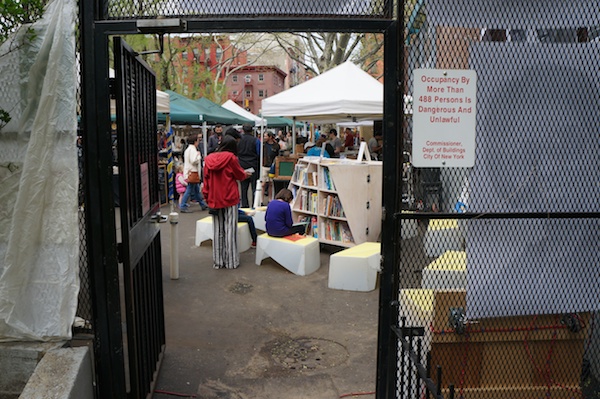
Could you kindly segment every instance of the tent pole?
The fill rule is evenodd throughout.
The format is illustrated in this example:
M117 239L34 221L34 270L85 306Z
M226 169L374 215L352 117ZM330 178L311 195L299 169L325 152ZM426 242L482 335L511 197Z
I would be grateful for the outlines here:
M294 115L293 119L292 132L292 154L298 155L296 153L296 118Z
M264 153L263 143L264 135L264 129L266 121L264 118L261 118L260 125L260 139L259 137L260 145L259 164L257 174L258 172L258 178L254 198L253 208L259 208L262 204L262 169Z
M203 138L203 155L202 153L203 159L207 154L207 138L208 140L207 133L207 125L206 121L204 121L202 126Z

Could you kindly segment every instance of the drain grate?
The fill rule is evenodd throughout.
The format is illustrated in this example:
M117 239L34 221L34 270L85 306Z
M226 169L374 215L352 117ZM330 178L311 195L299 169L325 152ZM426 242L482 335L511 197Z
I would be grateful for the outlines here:
M293 370L313 370L330 368L344 363L348 358L348 353L345 347L338 343L329 340L314 338L301 338L295 339L287 338L287 339L276 341L271 348L271 356L277 363L286 368Z
M240 282L236 282L230 286L229 289L230 292L240 294L246 294L252 291L253 287L251 284L247 283Z

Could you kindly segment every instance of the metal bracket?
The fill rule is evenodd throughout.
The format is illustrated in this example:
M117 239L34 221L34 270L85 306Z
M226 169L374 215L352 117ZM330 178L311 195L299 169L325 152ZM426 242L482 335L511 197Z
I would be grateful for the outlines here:
M453 328L457 334L462 335L465 333L466 327L466 318L464 308L450 308L449 313L449 323Z
M136 26L139 32L149 34L156 33L160 34L169 33L178 33L183 31L187 31L187 21L177 18L166 18L162 19L142 19L136 21Z

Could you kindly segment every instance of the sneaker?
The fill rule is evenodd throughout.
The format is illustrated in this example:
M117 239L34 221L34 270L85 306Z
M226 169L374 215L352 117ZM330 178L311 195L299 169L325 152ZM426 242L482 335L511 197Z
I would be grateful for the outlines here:
M251 244L251 248L256 248L256 243L254 240Z
M183 208L179 210L181 211L179 212L184 213L192 213L192 211L188 208Z
M208 209L209 208L206 204L202 204L201 206L201 210L204 211Z

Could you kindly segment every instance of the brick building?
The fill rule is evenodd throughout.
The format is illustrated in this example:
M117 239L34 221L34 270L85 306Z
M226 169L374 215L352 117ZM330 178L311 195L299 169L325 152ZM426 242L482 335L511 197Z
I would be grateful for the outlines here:
M279 68L275 66L245 66L229 76L225 83L227 87L228 94L228 98L253 114L259 114L262 106L263 99L281 92L286 88L284 84L287 74Z

